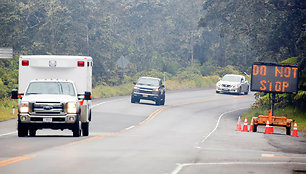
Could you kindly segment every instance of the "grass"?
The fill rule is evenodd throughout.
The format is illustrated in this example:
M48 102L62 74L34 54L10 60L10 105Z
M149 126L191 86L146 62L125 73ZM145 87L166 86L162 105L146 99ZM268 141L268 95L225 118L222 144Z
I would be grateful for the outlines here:
M15 118L17 118L17 102L18 102L17 100L13 100L8 98L3 98L5 99L0 99L0 104L1 102L0 109L0 121L3 121ZM15 112L13 115L13 106L15 108Z
M306 113L300 110L293 107L287 107L285 108L276 108L274 112L274 115L277 116L284 116L288 118L296 121L298 126L298 130L301 131L306 131ZM270 109L266 107L261 107L257 108L252 108L250 109L246 112L242 114L242 121L244 117L247 117L249 121L250 121L252 117L256 117L259 115L268 115Z
M134 86L132 82L131 84L125 84L118 86L113 86L103 85L97 86L97 87L93 89L92 94L94 98L106 98L116 96L121 96L130 94L133 87Z
M195 77L195 79L186 79L180 80L176 79L174 80L167 80L166 83L166 89L169 90L174 90L183 89L194 88L203 87L214 86L217 82L219 78L219 76L206 76L204 77Z

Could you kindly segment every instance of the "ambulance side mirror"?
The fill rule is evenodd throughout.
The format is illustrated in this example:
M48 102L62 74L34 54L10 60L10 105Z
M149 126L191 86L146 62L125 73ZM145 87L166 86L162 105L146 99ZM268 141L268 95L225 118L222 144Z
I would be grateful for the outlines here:
M18 99L18 90L17 89L13 89L11 92L11 99Z
M85 92L85 93L84 97L85 95L84 99L87 100L91 100L91 92Z

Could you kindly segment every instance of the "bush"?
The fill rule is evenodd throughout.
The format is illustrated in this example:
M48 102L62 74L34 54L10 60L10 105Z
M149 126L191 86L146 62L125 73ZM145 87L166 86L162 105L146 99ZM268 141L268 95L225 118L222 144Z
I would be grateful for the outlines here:
M237 67L230 65L229 65L225 67L218 67L215 73L221 77L222 77L226 74L241 74L241 73L237 68Z

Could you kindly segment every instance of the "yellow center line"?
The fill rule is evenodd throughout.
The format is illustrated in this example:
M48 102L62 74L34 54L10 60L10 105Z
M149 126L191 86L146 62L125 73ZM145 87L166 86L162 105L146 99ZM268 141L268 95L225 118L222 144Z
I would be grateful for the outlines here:
M22 155L24 156L19 156L12 158L6 160L0 161L0 167L1 167L11 164L21 161L25 160L36 157L33 155Z

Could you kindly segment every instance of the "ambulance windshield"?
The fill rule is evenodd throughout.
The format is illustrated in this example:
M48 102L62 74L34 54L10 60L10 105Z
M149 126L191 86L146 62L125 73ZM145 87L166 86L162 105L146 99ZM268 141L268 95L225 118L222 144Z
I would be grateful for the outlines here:
M75 95L75 91L72 83L68 82L33 82L31 83L30 83L26 93L26 95L41 94L61 94L74 96Z

